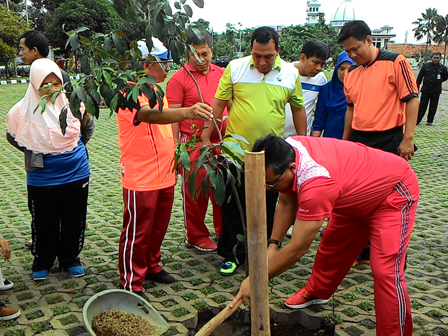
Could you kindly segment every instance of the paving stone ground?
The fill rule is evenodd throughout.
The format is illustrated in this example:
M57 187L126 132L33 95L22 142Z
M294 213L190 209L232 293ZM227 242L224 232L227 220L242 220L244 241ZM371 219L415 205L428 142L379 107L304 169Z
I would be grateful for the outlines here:
M115 116L108 118L108 112L103 112L93 138L88 145L92 172L85 246L81 256L87 274L82 278L73 278L65 273L53 272L46 281L34 282L31 278L32 256L23 243L30 238L30 216L27 209L26 185L22 154L7 143L4 136L0 137L1 154L0 159L0 231L8 240L14 253L11 262L0 262L3 274L16 284L14 289L0 293L0 299L8 305L22 309L22 314L16 321L0 322L0 335L86 335L82 317L82 307L92 294L118 286L117 256L122 214L122 202L118 163L117 130ZM421 187L421 196L416 223L408 253L407 281L413 312L415 335L448 335L448 261L447 224L448 191L447 182L448 148L448 92L443 92L435 124L431 126L421 125L416 129L416 142L419 149L411 163L418 175ZM207 311L217 314L232 298L244 277L244 270L240 267L234 276L224 278L217 273L222 259L214 253L205 253L186 247L179 187L177 185L175 203L169 228L162 247L164 268L173 274L178 281L170 286L145 282L145 291L154 306L171 325L170 335L188 335L188 329L196 328L199 320L211 318ZM340 335L374 335L375 325L372 278L370 268L364 265L354 266L328 304L298 311L285 308L283 301L302 287L309 277L319 242L318 236L309 253L289 271L270 281L270 308L278 320L299 322L310 327L317 327L322 319L336 323L336 333ZM5 121L7 110L24 95L26 83L0 88L0 119ZM0 132L5 135L5 126L3 121Z

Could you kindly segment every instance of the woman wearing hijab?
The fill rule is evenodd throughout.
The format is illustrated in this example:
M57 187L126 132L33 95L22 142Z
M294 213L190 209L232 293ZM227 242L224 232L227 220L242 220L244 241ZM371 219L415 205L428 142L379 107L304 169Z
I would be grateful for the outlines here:
M323 136L342 139L344 128L346 109L347 111L347 101L344 92L343 82L345 74L350 65L355 63L352 59L348 57L347 53L344 51L339 54L334 72L331 81L324 85L321 89L318 100L315 113L312 136L320 137L323 131L324 132Z
M59 67L51 60L43 58L33 61L30 70L30 83L24 98L9 111L7 118L7 134L10 141L18 148L25 152L25 163L27 174L28 205L32 218L32 252L34 259L32 268L34 280L42 280L46 278L57 256L60 268L69 272L76 277L84 275L84 270L81 266L79 256L83 246L87 206L88 188L90 171L85 148L80 138L80 121L71 113L66 95L61 93L52 105L51 98L47 99L45 111L37 107L42 96L62 87L63 78ZM67 109L67 127L64 135L59 122L59 117L63 108Z

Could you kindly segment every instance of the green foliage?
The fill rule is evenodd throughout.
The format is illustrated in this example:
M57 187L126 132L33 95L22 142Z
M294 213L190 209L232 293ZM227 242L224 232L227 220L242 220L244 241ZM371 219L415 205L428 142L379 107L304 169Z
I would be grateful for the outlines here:
M108 0L69 0L60 4L54 11L49 19L45 29L45 34L55 48L65 49L66 35L63 29L70 30L84 26L89 28L89 32L85 35L90 38L95 33L105 33L118 28L117 22L119 18L112 5Z
M417 26L413 28L414 33L414 37L418 40L423 39L426 35L426 52L428 49L428 47L436 34L437 21L439 16L437 9L433 8L427 8L425 13L421 13L422 17L413 22L412 24Z
M7 69L9 64L17 55L18 45L19 41L19 37L25 32L30 29L23 17L11 10L9 10L5 5L0 5L0 18L1 16L0 25L0 65L4 65ZM10 74L6 71L8 78Z
M280 56L286 61L295 61L299 60L301 50L305 42L315 39L319 40L327 44L330 50L330 56L335 63L338 55L342 50L342 47L337 43L338 31L330 25L326 24L322 16L318 23L314 25L306 24L304 25L290 26L283 29L280 38Z
M234 24L226 23L226 31L220 34L213 33L214 54L215 58L222 56L228 56L231 60L237 57L239 50L241 50L242 56L250 55L250 39L254 28L247 28L243 30L237 30ZM240 46L240 37L241 39L241 49Z

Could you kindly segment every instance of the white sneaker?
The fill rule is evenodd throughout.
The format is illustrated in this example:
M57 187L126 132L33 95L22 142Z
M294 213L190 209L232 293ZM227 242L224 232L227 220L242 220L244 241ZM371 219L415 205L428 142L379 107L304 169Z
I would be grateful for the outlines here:
M0 287L0 291L3 291L8 290L14 287L14 283L6 279L4 279L4 286Z
M294 229L294 224L290 226L286 234L288 237L292 237L293 227Z

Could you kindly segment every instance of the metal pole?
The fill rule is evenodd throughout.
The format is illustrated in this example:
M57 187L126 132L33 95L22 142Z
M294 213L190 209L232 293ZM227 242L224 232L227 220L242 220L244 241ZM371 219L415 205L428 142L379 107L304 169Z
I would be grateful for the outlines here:
M240 32L240 37L239 41L240 39L239 43L240 41L239 46L239 57L241 57L242 45L242 33L241 29L242 25L240 22L238 22L240 29L239 28Z
M27 25L29 24L28 19L28 11L27 4L27 0L24 0L25 6L26 19Z

